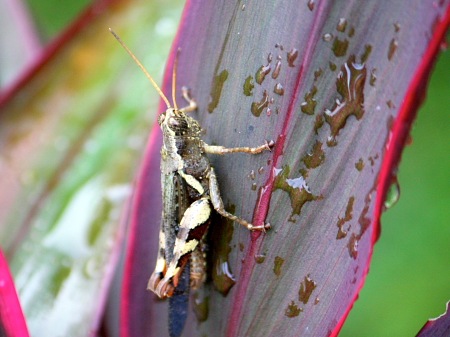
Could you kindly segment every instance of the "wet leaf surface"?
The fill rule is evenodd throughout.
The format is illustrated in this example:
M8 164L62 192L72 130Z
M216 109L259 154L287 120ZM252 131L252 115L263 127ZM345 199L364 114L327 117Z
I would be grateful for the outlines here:
M194 115L206 130L205 141L229 147L259 145L266 139L274 139L277 143L272 153L257 156L239 155L210 158L217 172L225 203L236 205L235 213L258 224L268 220L274 229L266 234L250 233L236 225L231 242L228 263L237 283L225 297L208 284L209 302L208 319L198 324L192 314L183 335L271 336L276 335L336 335L356 297L367 273L373 245L378 236L378 221L390 175L385 173L381 182L379 176L387 149L396 148L393 158L384 169L388 173L396 166L404 140L401 136L390 142L392 126L399 122L403 131L409 128L418 102L404 106L403 99L419 76L426 78L428 71L416 72L428 47L432 45L434 29L440 32L447 3L431 8L417 2L420 10L388 2L381 5L354 3L321 2L293 11L299 5L286 2L275 5L199 3L188 2L173 51L181 47L178 76L178 84L189 86L200 108ZM125 287L130 292L125 298L130 310L125 316L124 336L166 334L167 303L155 300L143 302L138 290L144 287L152 270L142 271L145 261L156 261L159 209L148 206L153 197L147 186L156 186L159 177L155 176L161 139L157 134L151 140L141 172L132 220L133 230ZM170 93L170 66L165 79L164 92ZM406 112L401 121L396 120L401 106ZM413 86L418 95L424 88ZM273 89L284 88L283 95ZM223 230L213 226L213 232ZM432 55L425 60L431 63Z

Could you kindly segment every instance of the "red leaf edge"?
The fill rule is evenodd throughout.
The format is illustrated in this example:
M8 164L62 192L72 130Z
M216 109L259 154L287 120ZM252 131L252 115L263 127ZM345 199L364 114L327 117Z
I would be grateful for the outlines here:
M29 335L26 323L17 294L14 284L14 282L9 269L7 261L2 251L0 251L0 326L0 335L7 337L29 337Z

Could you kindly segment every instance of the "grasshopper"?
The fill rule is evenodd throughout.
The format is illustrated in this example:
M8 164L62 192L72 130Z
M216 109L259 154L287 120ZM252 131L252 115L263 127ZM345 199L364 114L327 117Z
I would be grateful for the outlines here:
M167 105L166 111L159 116L158 122L163 134L163 145L161 151L161 178L163 205L159 238L159 247L155 270L148 281L148 288L161 298L171 297L176 294L176 290L185 269L190 269L190 288L197 289L204 283L206 278L205 239L211 213L213 209L221 215L242 225L252 231L265 231L270 228L270 224L255 225L226 211L220 193L216 173L205 154L214 154L221 155L240 152L242 153L257 154L271 149L274 145L273 141L267 142L261 146L228 148L221 146L208 145L200 137L202 129L199 123L187 114L197 109L197 105L186 87L182 87L182 96L189 103L186 107L178 108L175 97L176 79L176 73L178 53L173 68L172 93L173 107L162 91L140 62L110 28L111 32L142 70Z

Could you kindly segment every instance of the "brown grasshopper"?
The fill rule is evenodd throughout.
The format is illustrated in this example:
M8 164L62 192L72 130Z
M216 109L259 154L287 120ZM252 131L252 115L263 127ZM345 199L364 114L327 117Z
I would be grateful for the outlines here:
M123 43L117 35L110 29L112 33L147 76L167 106L167 110L159 116L158 122L161 128L163 136L163 145L161 151L161 177L163 206L159 239L159 248L155 269L148 283L148 288L161 298L165 298L173 296L185 267L190 262L190 287L194 289L199 288L204 282L206 278L206 262L203 250L205 237L212 208L222 216L237 222L250 230L266 231L270 228L269 224L254 225L226 211L221 198L216 173L205 154L216 154L220 155L239 152L257 154L270 149L275 145L273 141L267 142L263 145L256 147L244 147L230 148L208 145L200 137L202 130L200 124L186 113L197 110L197 104L191 97L187 88L182 87L182 95L189 105L178 109L175 96L177 57L174 65L172 87L173 108L161 90L139 61Z

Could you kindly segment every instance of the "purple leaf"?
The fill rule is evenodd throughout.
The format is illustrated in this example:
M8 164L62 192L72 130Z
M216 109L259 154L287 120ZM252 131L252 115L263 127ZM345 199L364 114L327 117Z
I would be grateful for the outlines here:
M198 323L192 314L185 329L185 336L208 334L232 336L255 335L260 336L337 335L363 284L368 270L373 246L379 234L379 219L387 189L391 183L410 126L425 89L425 84L450 17L447 2L430 6L417 1L413 4L397 2L372 3L311 1L302 4L287 1L279 4L237 4L217 2L187 2L162 89L169 96L174 51L181 47L177 84L189 86L200 107L195 115L206 131L205 142L229 147L259 145L266 139L277 140L273 153L256 156L237 155L210 159L217 172L224 202L237 214L258 224L268 220L274 229L266 234L248 233L245 229L220 222L211 225L212 237L231 237L231 242L219 242L226 247L213 262L228 262L237 282L225 297L208 284L204 291L208 299L207 320ZM143 293L155 262L160 214L160 205L154 194L159 193L158 153L161 140L159 135L152 133L136 189L122 310L122 336L167 335L167 304ZM212 241L211 251L217 250L217 241Z

